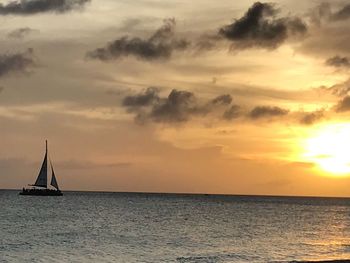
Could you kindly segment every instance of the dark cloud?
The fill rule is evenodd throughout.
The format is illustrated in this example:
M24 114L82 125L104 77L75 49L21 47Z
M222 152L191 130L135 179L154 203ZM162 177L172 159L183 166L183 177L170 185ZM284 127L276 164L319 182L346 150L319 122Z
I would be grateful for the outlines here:
M63 13L73 10L78 9L85 5L85 4L91 0L21 0L19 1L12 1L7 4L0 4L0 15L29 15L33 14L50 12Z
M181 123L186 122L196 117L203 117L207 116L214 119L229 121L243 117L247 117L251 121L257 121L265 119L269 120L280 119L279 117L286 117L282 119L294 121L304 125L311 125L325 117L326 111L323 109L311 112L305 112L301 111L291 112L287 109L276 106L257 106L248 111L243 106L233 103L232 95L226 94L221 95L209 100L198 99L196 95L192 92L173 89L168 96L161 96L159 88L150 87L137 94L125 96L122 101L122 105L130 113L134 114L136 123L143 124L148 122L165 123ZM344 111L344 106L336 108L340 111ZM350 108L350 98L349 100L349 110Z
M226 109L228 107L227 106L231 105L232 101L233 100L231 95L227 94L223 94L225 95L220 95L211 100L208 101L208 102L201 105L197 105L194 109L193 107L193 113L197 114L198 115L205 115L218 110Z
M32 55L33 51L30 48L27 52L14 54L4 54L0 55L0 77L2 77L8 74L16 72L27 72L27 70L35 64Z
M253 47L270 48L275 48L282 44L288 37L300 34L305 34L307 30L306 24L299 18L283 17L285 18L275 18L278 11L273 4L267 3L256 2L249 9L244 16L230 24L220 28L219 33L224 38L233 42L233 48L248 48Z
M174 89L170 93L168 97L157 104L155 104L150 114L152 119L157 122L181 122L189 120L190 115L195 113L198 111L196 98L192 92L184 91L179 91Z
M335 107L336 112L342 112L349 111L350 109L350 96L346 96L340 100Z
M175 28L176 24L175 19L168 19L164 21L164 25L155 32L152 36L147 39L142 39L138 37L130 38L127 36L122 37L110 43L106 46L87 53L87 57L94 59L98 59L103 61L116 60L129 56L133 56L139 59L148 60L148 61L155 60L169 59L172 55L174 51L182 51L189 47L189 42L184 39L179 39L175 38Z
M151 87L145 90L139 94L127 96L122 100L122 106L126 107L127 111L135 114L135 120L140 123L144 123L148 121L163 123L179 123L188 121L191 117L198 116L204 116L211 113L222 111L226 111L231 104L233 98L228 94L220 95L206 102L201 101L197 99L194 93L187 91L173 89L167 97L160 96L159 89Z
M154 87L148 87L145 92L137 95L129 96L125 97L122 102L123 106L128 107L134 108L153 105L153 104L158 102L160 99L158 94L160 90Z
M274 117L282 117L290 114L289 110L275 106L260 106L254 107L251 111L247 111L239 105L233 103L232 95L226 94L221 95L209 100L198 99L193 92L173 89L167 97L161 96L159 88L150 87L138 94L126 96L122 101L122 105L130 113L134 114L135 121L140 124L144 124L148 122L165 123L181 123L186 122L195 117L203 117L207 116L213 118L229 121L245 116L252 121L267 119L274 119ZM323 117L324 110L310 112L295 112L299 122L305 125L312 124Z
M223 95L221 95L215 98L211 101L213 103L211 104L218 105L227 105L231 104L232 100L232 99L231 95L227 94Z
M318 111L303 113L303 115L300 120L300 123L306 125L311 125L320 120L323 118L324 118L324 110L316 110Z
M260 119L274 117L287 115L289 112L288 110L275 106L258 106L256 107L250 111L249 116L252 119Z
M345 68L349 68L350 66L350 61L348 57L335 56L330 58L326 61L326 65L331 66L338 68L345 67Z
M343 8L342 8L336 12L331 15L331 19L337 21L342 20L346 20L350 18L350 4L345 5Z
M24 28L19 28L12 31L7 34L8 37L11 38L15 38L19 39L23 38L33 32L38 31L33 29L32 29L28 27L22 27Z
M237 105L232 105L231 107L224 112L223 117L224 119L229 120L235 119L241 116L241 107Z

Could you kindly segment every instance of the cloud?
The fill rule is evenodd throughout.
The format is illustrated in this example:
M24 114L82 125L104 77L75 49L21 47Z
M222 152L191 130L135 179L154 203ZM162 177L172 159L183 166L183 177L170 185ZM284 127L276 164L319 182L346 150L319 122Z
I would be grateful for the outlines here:
M91 0L18 0L16 1L12 1L7 4L0 4L0 15L30 15L40 13L45 13L49 12L62 13L81 8L83 6Z
M227 105L231 104L232 100L232 99L231 95L227 94L223 94L225 95L221 95L215 98L211 101L213 103L211 104L218 105Z
M93 169L114 168L122 168L127 167L132 165L132 163L130 162L120 162L104 163L100 163L94 162L87 160L76 160L72 159L70 160L63 161L57 163L56 166L62 169L73 170L78 169L76 170L89 169L87 170Z
M256 47L271 49L277 48L289 38L304 35L307 31L307 26L299 17L283 17L277 18L278 11L274 4L257 2L246 12L244 16L238 19L231 24L221 27L218 32L211 34L205 34L192 41L184 38L177 38L175 35L176 19L166 19L160 28L148 38L144 38L136 36L132 37L125 35L115 40L108 43L103 47L87 52L86 57L103 61L119 60L128 56L132 56L138 59L150 61L159 60L166 60L172 57L174 52L187 50L198 51L193 54L198 54L202 51L207 51L218 47L217 43L225 39L230 41L232 49L242 49ZM140 19L135 19L130 21L132 27L140 23Z
M197 111L197 106L196 99L193 93L188 91L180 91L173 89L167 98L163 100L159 103L154 105L150 115L153 120L157 122L180 122L187 121L191 115Z
M273 120L279 117L286 117L286 120L297 120L299 124L308 125L313 124L324 117L325 110L319 110L311 112L292 112L287 109L276 106L257 106L248 111L243 105L233 104L233 99L231 95L227 94L220 95L212 99L206 100L198 98L193 92L173 89L168 96L161 96L159 88L150 87L137 94L125 96L122 102L122 106L126 108L127 112L133 114L137 124L143 124L151 122L172 124L183 123L187 122L194 118L201 118L206 117L219 120L230 121L243 117L246 117L248 121L257 121L265 119Z
M275 106L257 106L249 111L240 105L233 103L233 99L231 95L227 94L220 95L212 99L206 100L198 98L193 92L182 90L172 89L168 96L161 96L159 88L150 87L137 94L125 96L122 101L122 105L129 113L133 114L137 124L145 124L150 122L171 124L184 123L189 121L194 118L201 118L206 117L218 120L231 121L245 116L249 121L256 121L264 119L273 119L276 117L282 117L287 115L291 112L286 109ZM323 117L323 110L307 113L294 112L298 116L300 124L308 125L312 124Z
M323 21L329 21L334 22L339 21L346 20L350 18L350 4L348 4L342 7L342 8L335 12L332 11L332 7L330 3L328 2L324 2L318 5L319 6L314 7L310 13L311 21L320 26L321 25Z
M232 105L231 107L224 112L223 117L226 120L230 120L235 119L241 116L241 107L237 105Z
M160 99L158 93L159 93L159 89L154 87L150 87L145 90L145 92L137 95L129 96L125 97L122 102L123 106L128 107L134 108L153 105L153 104L158 102Z
M267 3L256 2L249 9L244 16L238 19L231 24L225 26L219 29L219 34L226 39L233 42L233 49L238 48L242 49L254 47L273 49L281 45L288 37L296 35L304 35L307 31L307 25L299 18L284 17L282 18L275 18L278 11L273 4Z
M275 117L287 115L289 112L288 110L275 106L257 106L250 111L249 116L252 119L259 119Z
M349 68L350 66L350 61L348 57L341 57L337 55L337 56L332 57L330 58L326 61L326 65L331 66L338 68L343 68L341 67Z
M323 118L324 118L324 110L316 110L318 111L303 113L302 119L301 117L300 122L300 123L306 125L311 125Z
M106 45L105 47L99 48L87 53L87 57L104 61L117 60L124 57L133 56L139 59L150 61L155 60L165 60L170 58L174 51L182 51L188 48L190 43L184 39L179 39L175 38L175 28L176 24L175 19L166 19L162 27L158 29L155 33L148 38L144 39L137 37L129 38L128 36L124 36Z
M322 91L330 92L332 94L336 96L341 97L348 95L348 94L350 90L350 79L347 80L347 81L340 83L334 85L329 87L323 86L322 85L319 89Z
M345 5L343 8L342 8L336 12L332 14L331 19L335 21L346 20L350 18L350 4Z
M4 54L0 55L0 77L2 77L11 73L18 72L27 72L30 67L34 66L34 61L32 57L33 50L28 48L27 52L14 54Z
M310 15L311 21L315 24L319 26L321 26L322 21L325 17L328 20L331 16L332 15L331 8L330 4L328 2L324 2L313 8L309 15Z
M346 96L340 100L335 107L336 112L342 112L349 111L350 109L350 96Z
M19 28L12 31L7 34L8 37L10 38L14 38L21 39L33 32L38 31L33 29L32 29L28 27L22 27L24 28Z
M138 94L126 96L122 102L122 106L126 108L128 112L135 114L135 120L139 123L143 123L150 121L161 123L178 123L185 122L195 116L204 116L211 113L225 111L230 107L232 100L231 95L227 94L220 95L210 100L204 101L204 102L197 99L194 93L187 91L173 89L167 97L160 96L158 88L151 87Z

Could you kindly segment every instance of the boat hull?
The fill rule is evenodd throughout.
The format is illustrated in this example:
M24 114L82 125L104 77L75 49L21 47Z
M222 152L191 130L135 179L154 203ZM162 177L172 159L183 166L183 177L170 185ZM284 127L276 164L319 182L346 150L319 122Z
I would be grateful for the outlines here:
M60 190L44 189L23 189L22 192L18 193L21 195L41 196L61 196L63 195L61 191Z

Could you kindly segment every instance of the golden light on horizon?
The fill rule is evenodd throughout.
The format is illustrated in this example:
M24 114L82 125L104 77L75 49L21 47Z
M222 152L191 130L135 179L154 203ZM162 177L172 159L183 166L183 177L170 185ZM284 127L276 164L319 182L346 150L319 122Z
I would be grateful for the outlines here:
M327 175L338 176L350 176L350 123L338 123L334 124L329 124L318 128L313 135L305 140L303 159L316 164L319 169L327 173Z

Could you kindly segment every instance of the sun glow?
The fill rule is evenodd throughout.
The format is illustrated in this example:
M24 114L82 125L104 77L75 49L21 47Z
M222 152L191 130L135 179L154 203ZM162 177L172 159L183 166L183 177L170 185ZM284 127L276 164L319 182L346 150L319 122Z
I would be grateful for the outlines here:
M303 159L316 164L322 170L327 172L332 175L343 176L350 175L350 123L338 123L336 124L331 124L326 126L320 127L312 137L308 138L305 142L305 152L303 156Z

